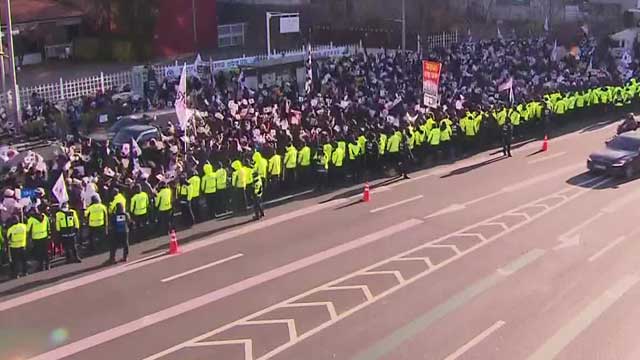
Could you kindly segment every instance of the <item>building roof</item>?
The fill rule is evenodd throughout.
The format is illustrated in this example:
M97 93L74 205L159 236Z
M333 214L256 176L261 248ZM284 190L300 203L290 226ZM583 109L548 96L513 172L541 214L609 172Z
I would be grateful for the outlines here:
M34 23L52 21L62 19L82 17L85 13L78 8L55 0L12 0L11 5L12 19L14 24L30 23ZM2 12L4 16L4 6L2 6Z

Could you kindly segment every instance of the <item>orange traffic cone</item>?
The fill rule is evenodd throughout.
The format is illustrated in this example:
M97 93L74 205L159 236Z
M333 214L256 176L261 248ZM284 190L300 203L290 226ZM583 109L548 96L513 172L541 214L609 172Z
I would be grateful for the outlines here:
M545 135L543 142L541 151L544 152L546 152L548 149L548 137L549 136Z
M368 202L371 200L370 195L370 190L369 185L370 184L366 183L365 184L363 195L363 202Z
M180 253L179 245L178 242L175 230L173 228L170 232L169 254L172 255Z

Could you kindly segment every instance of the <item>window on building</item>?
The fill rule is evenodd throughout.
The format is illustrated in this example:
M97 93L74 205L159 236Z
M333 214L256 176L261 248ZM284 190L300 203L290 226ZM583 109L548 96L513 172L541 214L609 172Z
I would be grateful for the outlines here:
M218 26L218 47L222 48L227 47L232 47L243 46L245 43L245 34L247 23L236 23L234 24L227 24Z

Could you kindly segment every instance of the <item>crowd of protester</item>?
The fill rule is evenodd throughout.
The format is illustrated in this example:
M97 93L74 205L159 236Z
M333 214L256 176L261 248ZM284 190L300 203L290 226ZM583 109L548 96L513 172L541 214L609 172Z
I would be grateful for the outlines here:
M64 250L67 262L81 261L77 243L86 244L86 254L111 246L109 262L115 262L115 247L124 246L126 261L129 241L141 240L216 217L244 214L252 203L256 206L256 220L264 216L261 206L263 188L267 199L305 187L325 189L359 182L383 173L406 177L413 167L446 159L450 161L500 140L502 125L511 124L516 137L538 133L550 135L553 124L581 118L580 113L625 110L640 97L640 88L633 79L625 83L617 74L604 66L606 59L597 59L594 40L585 37L570 54L560 56L557 46L547 38L466 42L422 53L376 51L313 61L308 89L299 89L295 81L249 89L240 74L230 80L189 78L188 104L196 111L185 130L174 123L162 128L161 136L139 144L133 141L122 148L72 136L53 162L46 163L35 154L10 171L3 179L4 197L0 211L3 229L4 259L11 258L13 277L26 273L23 253L12 254L12 235L19 234L13 244L22 247L21 223L34 250L40 269L48 269L50 256ZM426 109L422 104L422 58L441 62L440 107ZM146 95L139 110L157 106L171 107L176 98L177 79L164 79L158 84L154 78L145 87ZM108 97L99 95L91 101L81 101L66 110L78 116L84 107L103 106ZM65 182L69 200L60 205L50 191L61 175ZM46 246L35 241L33 228L37 228L41 237L46 215L52 230L47 232ZM508 91L497 90L511 81Z

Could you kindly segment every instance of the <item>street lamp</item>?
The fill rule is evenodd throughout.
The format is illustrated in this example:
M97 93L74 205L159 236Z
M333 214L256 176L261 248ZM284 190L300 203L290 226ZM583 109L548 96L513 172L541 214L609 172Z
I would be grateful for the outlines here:
M406 7L405 0L402 0L402 48L403 52L406 51Z
M11 5L10 0L4 0L4 10L7 39L8 54L9 65L10 91L12 92L11 101L9 105L12 109L16 117L16 127L20 127L22 123L21 114L18 97L19 97L18 88L16 78L16 73L13 38L13 31L11 13ZM2 90L6 92L5 88Z
M292 13L272 12L266 12L266 33L267 53L268 57L271 57L272 53L271 48L271 39L270 22L271 18L289 17L293 17L295 16L299 17L300 13Z

